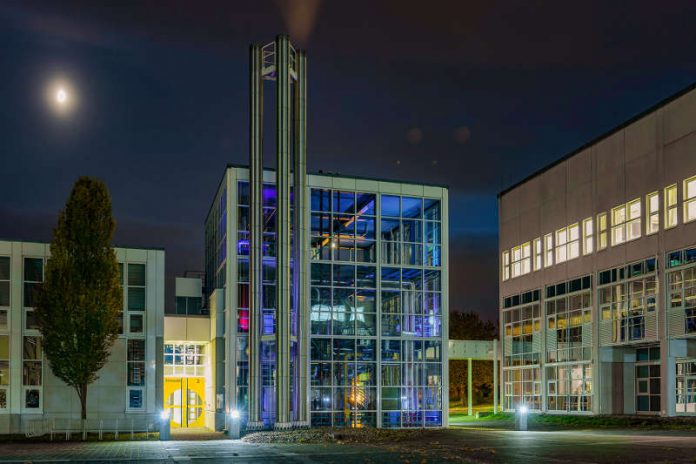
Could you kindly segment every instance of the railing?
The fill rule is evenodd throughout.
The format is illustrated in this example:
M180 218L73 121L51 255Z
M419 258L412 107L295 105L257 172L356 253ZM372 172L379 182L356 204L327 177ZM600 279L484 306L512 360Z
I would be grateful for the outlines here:
M29 438L48 435L52 441L55 436L64 435L67 442L75 434L82 434L82 439L86 438L86 433L96 433L99 440L103 440L104 433L113 433L117 441L120 434L130 434L130 439L135 440L135 433L145 433L148 440L150 434L159 430L159 421L153 416L140 416L139 417L86 419L84 426L80 419L58 418L45 418L29 420L24 423L25 436Z

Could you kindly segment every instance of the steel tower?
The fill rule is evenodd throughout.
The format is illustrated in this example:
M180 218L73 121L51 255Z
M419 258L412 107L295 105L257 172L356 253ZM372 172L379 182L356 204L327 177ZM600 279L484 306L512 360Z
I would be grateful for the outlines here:
M287 36L278 36L275 41L264 46L252 45L250 49L250 257L250 316L248 429L263 428L271 417L272 424L276 429L309 425L308 368L308 313L309 309L307 240L306 123L306 53L294 49ZM263 245L263 131L264 81L275 81L275 114L276 182L277 199L276 244L277 293L275 342L275 404L270 406L266 400L262 402L261 343L270 337L262 334L263 289L262 285ZM293 188L294 221L291 218L291 184Z

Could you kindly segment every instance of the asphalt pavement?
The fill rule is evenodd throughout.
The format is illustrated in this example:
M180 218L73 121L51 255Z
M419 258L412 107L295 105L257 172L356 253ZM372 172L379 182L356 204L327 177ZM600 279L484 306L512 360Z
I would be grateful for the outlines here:
M124 462L169 463L177 462L184 463L202 462L211 463L330 463L341 464L364 463L406 463L417 464L454 462L503 463L512 462L555 463L661 463L696 462L696 433L691 431L615 430L534 431L524 432L458 427L448 429L425 431L417 441L370 445L342 444L251 444L236 440L214 439L180 440L164 442L152 441L86 442L0 443L0 462L68 462L113 463Z

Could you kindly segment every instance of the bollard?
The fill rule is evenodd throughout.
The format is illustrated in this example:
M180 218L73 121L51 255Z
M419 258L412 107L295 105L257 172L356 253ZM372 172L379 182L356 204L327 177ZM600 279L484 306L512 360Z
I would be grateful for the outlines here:
M238 409L234 409L230 411L229 415L228 438L231 439L240 439L240 413Z
M520 431L527 431L527 423L528 409L526 405L520 405L515 413L515 430Z
M160 429L159 438L161 441L165 441L170 440L170 410L163 410L160 414Z

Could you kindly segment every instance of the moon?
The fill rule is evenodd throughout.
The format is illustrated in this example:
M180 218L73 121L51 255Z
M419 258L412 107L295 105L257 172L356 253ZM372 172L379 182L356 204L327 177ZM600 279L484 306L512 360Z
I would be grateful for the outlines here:
M74 87L68 79L61 77L54 77L47 85L45 89L45 98L50 111L54 114L61 117L65 117L74 112L76 108L78 97L77 93Z
M62 88L59 88L56 93L56 102L59 104L63 104L67 103L68 96L66 90Z

